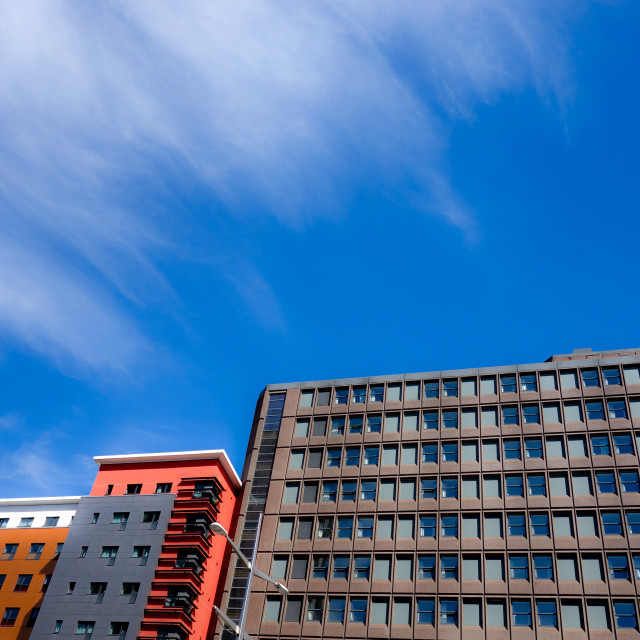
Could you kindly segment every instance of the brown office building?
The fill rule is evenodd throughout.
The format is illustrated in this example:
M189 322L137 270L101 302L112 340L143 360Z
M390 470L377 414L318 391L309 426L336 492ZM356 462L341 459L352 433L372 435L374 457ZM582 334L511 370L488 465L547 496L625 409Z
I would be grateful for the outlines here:
M640 349L602 352L580 350L535 364L267 386L259 400L243 475L245 486L235 538L249 553L260 513L265 514L259 544L258 566L286 584L291 593L285 599L259 579L254 580L247 632L259 638L403 638L582 639L640 639L638 603L640 580ZM230 571L221 608L238 620L247 572Z

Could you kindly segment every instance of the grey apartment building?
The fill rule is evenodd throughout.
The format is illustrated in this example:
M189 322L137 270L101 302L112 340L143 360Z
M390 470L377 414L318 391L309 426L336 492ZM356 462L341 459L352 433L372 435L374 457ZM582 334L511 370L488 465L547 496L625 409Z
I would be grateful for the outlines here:
M533 364L267 386L259 400L243 472L244 492L235 537L250 552L260 514L264 517L259 542L258 566L289 586L290 595L284 598L261 581L254 581L247 632L259 638L452 638L639 639L640 531L640 349L601 352L578 351ZM247 575L238 568L229 572L222 605L232 618L238 619Z

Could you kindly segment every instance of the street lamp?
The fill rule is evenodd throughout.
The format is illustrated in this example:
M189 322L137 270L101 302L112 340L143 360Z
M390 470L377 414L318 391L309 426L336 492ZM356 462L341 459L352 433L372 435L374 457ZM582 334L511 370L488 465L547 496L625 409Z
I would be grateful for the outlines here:
M262 512L259 515L251 560L244 554L231 538L223 526L217 522L213 522L209 527L214 534L223 536L228 542L239 559L249 572L241 611L240 622L236 624L222 611L218 607L214 605L214 610L219 619L229 627L235 634L239 640L253 640L252 637L245 633L245 628L250 594L254 575L256 575L274 586L279 593L286 596L290 593L287 587L262 571L255 566L257 554L258 544L262 522Z

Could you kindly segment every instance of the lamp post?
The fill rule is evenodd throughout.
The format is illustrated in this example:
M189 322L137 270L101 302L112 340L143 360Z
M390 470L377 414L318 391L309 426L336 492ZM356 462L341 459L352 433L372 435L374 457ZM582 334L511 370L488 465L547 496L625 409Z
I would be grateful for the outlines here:
M214 521L210 526L210 530L215 534L225 537L227 541L241 562L249 572L241 612L239 625L232 621L224 612L214 605L214 610L219 619L231 629L235 634L238 640L253 640L252 637L245 633L245 629L250 595L253 579L256 575L274 586L280 594L287 596L289 593L288 589L284 585L262 571L255 566L257 556L258 544L262 522L262 512L259 515L251 560L244 554L231 538L223 526Z

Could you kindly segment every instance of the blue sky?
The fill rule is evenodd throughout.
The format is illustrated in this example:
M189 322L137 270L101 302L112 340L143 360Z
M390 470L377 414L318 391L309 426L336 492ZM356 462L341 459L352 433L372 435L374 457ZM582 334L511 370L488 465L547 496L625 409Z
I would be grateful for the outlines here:
M87 493L95 473L93 455L224 447L240 471L257 395L268 383L534 362L580 347L603 349L637 347L638 284L637 279L639 120L637 115L640 5L629 2L471 0L416 2L191 2L186 5L154 1L97 3L27 0L0 4L0 494L5 497Z

